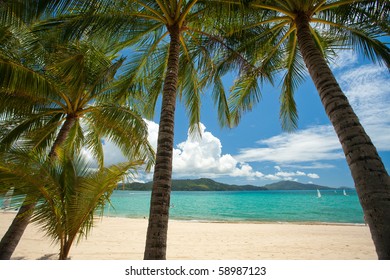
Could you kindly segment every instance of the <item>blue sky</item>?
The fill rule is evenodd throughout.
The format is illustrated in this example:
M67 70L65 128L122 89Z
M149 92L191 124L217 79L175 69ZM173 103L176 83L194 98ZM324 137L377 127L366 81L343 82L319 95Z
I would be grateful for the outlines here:
M229 184L250 184L259 186L283 180L293 180L304 183L311 183L336 187L343 186L353 187L353 182L339 142L327 117L311 79L307 75L306 82L296 91L296 99L299 115L299 128L292 133L283 132L279 120L279 95L280 89L277 84L273 87L266 85L262 87L263 99L252 111L244 115L239 125L235 128L221 128L217 121L217 112L208 92L205 92L202 102L201 126L203 131L201 138L188 135L188 120L183 106L178 102L176 114L175 141L173 168L173 178L198 178L205 177ZM386 68L364 61L352 52L342 52L331 66L339 83L376 147L388 171L390 166L390 75ZM155 147L157 140L159 106L156 111L156 118L149 122L149 140ZM125 159L109 143L105 145L107 163L114 163ZM152 174L141 173L136 178L140 181L152 181ZM227 88L232 82L234 76L228 75L224 79Z

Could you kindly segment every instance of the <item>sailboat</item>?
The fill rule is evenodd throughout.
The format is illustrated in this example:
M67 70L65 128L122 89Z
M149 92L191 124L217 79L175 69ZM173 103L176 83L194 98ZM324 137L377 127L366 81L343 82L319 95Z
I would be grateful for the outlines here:
M343 189L343 194L344 196L348 196L346 193L345 189Z
M321 198L321 194L318 188L317 191L317 197L320 198Z

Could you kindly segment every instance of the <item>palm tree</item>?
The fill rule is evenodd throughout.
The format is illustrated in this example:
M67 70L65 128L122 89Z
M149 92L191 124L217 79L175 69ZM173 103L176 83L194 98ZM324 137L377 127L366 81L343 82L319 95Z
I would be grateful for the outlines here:
M14 151L15 152L2 154L2 159L0 163L0 181L3 185L16 185L20 188L26 186L25 191L30 192L34 196L41 195L32 217L32 221L39 224L44 232L60 245L59 260L66 260L73 243L88 235L94 221L94 215L98 209L101 216L105 205L109 200L111 194L123 177L128 174L129 169L134 169L143 162L130 162L99 169L91 169L89 164L80 157L75 159L68 155L62 156L56 161L47 161L44 157L35 155L30 152Z
M204 14L204 6L198 4L196 0L191 1L136 1L138 5L137 9L140 19L149 23L154 33L147 30L143 39L153 39L150 44L146 44L142 41L138 50L139 56L134 56L128 71L127 80L128 84L136 78L130 73L142 73L144 78L151 80L152 84L148 86L147 107L144 112L153 112L158 96L162 93L162 98L156 156L156 164L154 170L149 219L145 248L144 259L166 259L168 222L169 218L173 150L174 140L175 109L177 97L183 99L187 108L192 132L196 133L200 118L200 100L202 88L206 87L210 81L210 76L212 68L211 54L203 47L205 34L205 28L199 27L199 20ZM221 119L228 120L227 104L222 86L216 86L214 93L215 100L218 105ZM222 84L218 77L214 81L215 85Z
M36 8L43 2L41 1L12 1L5 0L0 2L0 68L2 74L0 78L0 92L2 97L11 92L21 92L25 89L31 88L32 83L40 88L40 95L46 95L50 92L50 88L44 79L35 72L23 66L29 59L28 53L34 53L33 58L35 61L39 61L44 52L40 45L36 43L36 38L30 31L29 25L39 14L40 8ZM0 243L0 259L9 259L17 245L24 230L28 226L29 219L18 216L13 223ZM20 212L30 212L33 207L34 203L22 205ZM11 108L12 101L8 99L8 102L0 104L2 108L10 106ZM7 133L8 127L1 127L2 138ZM29 101L37 99L35 95L30 95ZM20 59L23 58L23 64ZM16 76L12 73L18 73Z
M390 259L390 179L382 161L370 139L337 82L326 60L326 53L333 48L350 47L359 51L375 62L383 62L390 67L390 54L388 46L380 40L381 36L389 36L389 17L390 5L388 1L310 0L306 1L296 0L286 1L246 1L252 12L258 15L257 20L248 21L242 32L249 32L252 36L248 41L243 36L241 48L245 53L252 53L252 57L261 57L259 68L267 67L271 64L278 64L285 69L281 99L281 115L283 128L296 127L297 114L294 99L294 91L304 77L302 59L305 64L316 87L326 112L335 130L344 151L367 222L369 226L379 259ZM243 93L236 89L231 98L231 107L237 123L243 111L253 108L251 102L258 101L256 90L249 90ZM259 54L253 46L255 41L256 46L273 45L273 49ZM238 90L242 88L246 81L251 81L247 74L240 77Z
M124 73L124 78L118 87L122 88L121 93L126 93L136 87L148 92L145 113L150 116L153 112L159 95L162 95L158 140L152 190L149 221L144 258L149 259L166 259L167 236L171 185L175 114L175 109L177 97L184 100L188 113L192 130L195 132L200 121L200 91L212 82L215 84L213 95L219 109L219 115L222 121L228 122L229 117L227 103L220 78L212 75L213 68L211 59L212 55L205 46L205 38L211 40L216 39L206 29L210 27L211 17L206 8L207 1L189 0L152 1L140 0L126 2L122 1L110 1L100 0L99 4L83 2L80 14L65 15L58 19L51 20L40 26L40 30L56 26L62 30L63 37L68 38L80 37L93 34L104 37L111 41L117 40L116 47L121 48L132 46L132 56L127 69Z
M22 65L17 68L13 67L6 72L8 77L15 76L15 86L8 87L0 97L0 106L2 114L6 117L4 121L1 142L1 148L6 151L15 144L27 146L31 149L43 151L49 147L48 155L49 159L55 159L58 155L60 148L67 150L71 149L80 152L83 147L87 148L97 160L99 166L103 166L104 158L101 138L105 137L116 144L128 158L144 160L149 168L153 162L154 154L147 140L147 131L146 124L138 113L126 106L120 106L108 101L103 97L114 80L114 76L123 62L122 58L112 64L111 59L89 44L78 43L64 47L57 46L50 57L50 64L46 65L44 69L32 69ZM9 259L27 226L35 204L28 198L0 243L1 258ZM32 72L50 88L50 96L30 99L40 88L30 87L17 79L20 68L22 72Z

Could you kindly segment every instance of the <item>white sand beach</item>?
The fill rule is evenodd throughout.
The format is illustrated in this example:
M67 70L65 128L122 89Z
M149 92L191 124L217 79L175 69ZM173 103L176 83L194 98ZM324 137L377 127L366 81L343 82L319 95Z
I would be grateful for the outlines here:
M359 259L368 260L377 258L368 227L363 225L305 224L288 223L284 224L270 223L222 223L178 221L172 220L169 225L167 258L173 260L252 260L256 259L269 260L350 260ZM83 240L78 244L73 246L70 253L70 258L76 260L141 260L143 256L147 225L147 219L113 218L105 217L97 222L87 240ZM56 259L58 252L58 246L54 244L40 231L36 225L32 224L27 229L13 256L13 259ZM3 236L16 213L0 213L0 235Z

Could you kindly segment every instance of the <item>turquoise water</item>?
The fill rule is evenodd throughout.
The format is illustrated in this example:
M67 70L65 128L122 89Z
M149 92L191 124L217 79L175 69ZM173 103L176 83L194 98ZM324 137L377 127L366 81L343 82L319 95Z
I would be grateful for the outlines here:
M330 223L364 223L362 210L355 191L347 190L348 196L344 196L340 190L331 191L321 191L322 197L317 199L317 191L260 191L254 192L250 191L236 192L172 192L170 216L171 219L190 220L233 221L282 222L307 222ZM120 191L115 191L111 197L112 207L107 207L104 215L122 217L148 217L149 210L150 192Z

